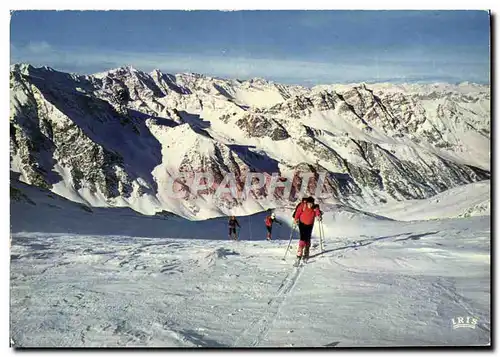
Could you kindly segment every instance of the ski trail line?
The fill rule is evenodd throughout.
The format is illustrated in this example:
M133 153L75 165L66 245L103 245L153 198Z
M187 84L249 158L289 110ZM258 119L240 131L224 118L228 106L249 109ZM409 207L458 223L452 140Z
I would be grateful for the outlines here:
M282 305L288 294L293 289L300 277L304 267L301 266L288 273L282 281L274 297L270 298L268 302L268 306L261 316L257 319L253 321L247 329L245 329L235 341L232 347L256 347L266 335L276 318Z

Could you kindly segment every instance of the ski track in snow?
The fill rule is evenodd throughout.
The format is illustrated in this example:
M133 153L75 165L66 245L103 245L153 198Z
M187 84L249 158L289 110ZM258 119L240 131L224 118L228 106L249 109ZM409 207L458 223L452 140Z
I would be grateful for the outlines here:
M299 279L304 266L297 267L294 267L292 272L289 272L282 281L277 291L275 296L268 300L268 307L262 316L252 322L249 327L235 340L233 347L257 347L261 341L267 334L273 323L279 314L280 307L284 302L287 296L293 289ZM246 342L250 339L250 343Z

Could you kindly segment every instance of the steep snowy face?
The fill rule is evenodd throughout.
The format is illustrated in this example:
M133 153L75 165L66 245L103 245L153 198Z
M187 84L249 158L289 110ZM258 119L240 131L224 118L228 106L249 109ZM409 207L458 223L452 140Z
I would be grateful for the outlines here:
M341 202L355 207L389 201L428 198L450 188L490 178L490 86L471 85L334 85L309 88L283 85L260 79L230 80L189 73L173 75L156 70L149 74L130 67L124 67L89 76L62 73L46 67L38 68L21 64L12 66L10 75L11 103L10 125L11 171L18 173L22 181L49 189L68 198L96 206L126 206L147 214L166 210L197 219L232 213L250 213L274 206L290 206L293 199L306 193L303 186L316 196L323 195L325 201ZM248 184L255 185L255 189L237 197L226 195L212 196L221 186L233 183L240 194ZM274 190L277 183L287 182L291 185ZM174 192L187 193L182 198ZM262 173L259 179L251 175Z
M274 106L266 110L259 110L260 114L281 118L283 126L292 118L303 126L294 131L288 130L297 140L296 144L303 150L306 156L317 158L322 165L332 172L348 174L361 188L369 188L373 192L384 191L392 197L399 199L411 199L428 197L451 187L488 178L488 172L480 167L490 167L481 158L489 158L489 136L480 134L487 129L485 125L478 126L479 130L469 125L457 115L450 119L439 114L428 119L425 110L412 97L406 98L400 93L395 93L389 99L376 96L365 86L352 88L342 93L319 92L306 96L299 96ZM470 135L479 135L484 151L475 166L468 153L478 150L465 139ZM477 114L474 120L481 121ZM485 122L489 122L488 117L483 117ZM441 128L435 124L439 120ZM460 152L468 154L461 157ZM398 104L391 105L390 100ZM455 103L455 107L461 107Z

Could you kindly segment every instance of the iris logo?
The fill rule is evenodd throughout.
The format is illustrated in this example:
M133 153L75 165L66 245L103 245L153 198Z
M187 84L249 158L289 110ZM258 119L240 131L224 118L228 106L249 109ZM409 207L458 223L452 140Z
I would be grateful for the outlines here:
M475 329L478 322L478 319L473 317L468 316L466 317L456 317L451 320L453 329L464 328L468 328Z

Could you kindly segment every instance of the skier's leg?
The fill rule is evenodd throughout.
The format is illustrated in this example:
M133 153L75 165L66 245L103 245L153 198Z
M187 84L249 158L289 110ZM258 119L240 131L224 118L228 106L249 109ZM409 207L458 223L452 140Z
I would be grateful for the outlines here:
M302 253L304 246L304 240L306 227L305 226L302 222L299 222L299 230L300 234L299 247L297 253L297 258L300 259L302 255Z
M267 234L266 238L267 240L271 240L272 238L272 227L270 226L266 226L267 230Z
M305 242L303 240L299 240L299 243L297 253L296 260L294 264L294 266L298 266L302 257L303 251L304 245L305 247Z
M305 225L301 222L299 222L299 226L300 236L299 245L297 253L297 259L295 265L298 265L301 259L303 254L303 250L305 246L306 241L303 239L307 237L307 226Z
M311 245L310 239L309 241L305 241L304 251L303 256L303 261L307 261L309 259L310 243Z
M303 241L302 239L300 240L299 241L297 253L297 258L300 259L301 259L305 245L305 241Z
M299 221L298 225L299 229L299 236L302 241L305 237L305 227L306 227L303 223Z
M304 225L303 229L304 237L304 254L303 259L306 260L309 258L309 253L311 241L312 233L313 229L313 225Z

